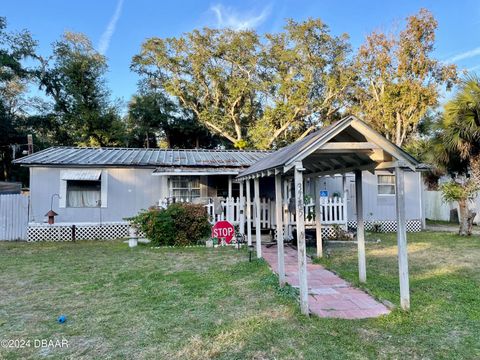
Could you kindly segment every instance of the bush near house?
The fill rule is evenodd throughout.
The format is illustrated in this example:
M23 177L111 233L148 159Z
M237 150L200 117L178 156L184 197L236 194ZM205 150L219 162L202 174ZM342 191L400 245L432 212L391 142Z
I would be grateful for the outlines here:
M200 205L184 203L176 203L171 205L166 209L151 208L141 212L135 217L128 219L131 223L145 234L147 238L151 240L154 245L159 246L183 246L196 244L210 234L211 226L208 220L208 216L204 206Z

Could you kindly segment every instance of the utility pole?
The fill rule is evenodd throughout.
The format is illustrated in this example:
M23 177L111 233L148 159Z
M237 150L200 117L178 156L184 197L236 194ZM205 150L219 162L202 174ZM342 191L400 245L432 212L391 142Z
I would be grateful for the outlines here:
M28 156L29 155L33 154L34 150L33 143L33 138L32 134L28 134L27 137L28 152Z

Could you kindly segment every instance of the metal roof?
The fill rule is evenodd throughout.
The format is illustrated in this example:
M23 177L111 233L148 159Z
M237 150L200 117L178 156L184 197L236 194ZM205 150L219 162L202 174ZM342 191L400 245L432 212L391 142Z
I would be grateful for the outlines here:
M251 166L240 174L239 177L247 176L255 173L261 171L272 169L283 166L290 158L298 154L300 150L307 146L309 144L319 140L333 128L337 123L325 127L317 131L310 134L301 140L299 140L287 146L280 149L262 160Z
M303 160L310 156L317 151L321 152L322 147L336 136L350 127L354 127L358 132L368 134L382 149L405 162L410 168L415 169L419 166L419 162L405 151L388 140L365 123L354 116L348 116L305 137L269 155L243 171L238 175L237 179L244 179L253 176L258 176L267 171L275 170L279 170L284 173L289 170L294 162ZM343 159L338 158L338 154L330 153L330 157L335 159L341 166L335 169L339 174L344 169L350 168ZM353 158L358 157L358 154L353 153L349 156ZM374 164L372 160L367 159L368 164ZM362 165L368 165L366 162Z
M99 180L101 176L101 170L97 169L70 169L66 170L62 170L61 173L61 180L88 180L92 181Z
M149 167L166 166L218 167L243 168L254 164L272 152L266 151L215 150L195 149L163 149L125 148L99 148L77 147L52 147L16 160L13 163L29 166L74 166L95 167L102 166Z
M177 167L158 167L153 171L152 175L162 176L169 175L231 175L237 175L241 172L243 168L221 167L217 167L213 168L209 167L194 167L192 166L188 167L182 166Z

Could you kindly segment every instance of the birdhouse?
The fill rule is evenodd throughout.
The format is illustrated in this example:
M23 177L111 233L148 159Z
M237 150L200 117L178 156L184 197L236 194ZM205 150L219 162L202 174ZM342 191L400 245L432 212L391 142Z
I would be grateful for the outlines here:
M54 220L55 216L59 215L58 214L52 210L51 210L44 215L48 217L48 224L54 224Z

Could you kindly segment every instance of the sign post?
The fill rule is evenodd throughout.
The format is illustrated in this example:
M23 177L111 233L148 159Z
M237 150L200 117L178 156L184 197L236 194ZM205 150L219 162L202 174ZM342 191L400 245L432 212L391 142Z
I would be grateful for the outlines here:
M230 243L233 238L235 234L235 231L234 227L230 222L226 221L219 221L215 223L215 224L212 228L212 238L223 239L225 239L226 244L230 244Z

